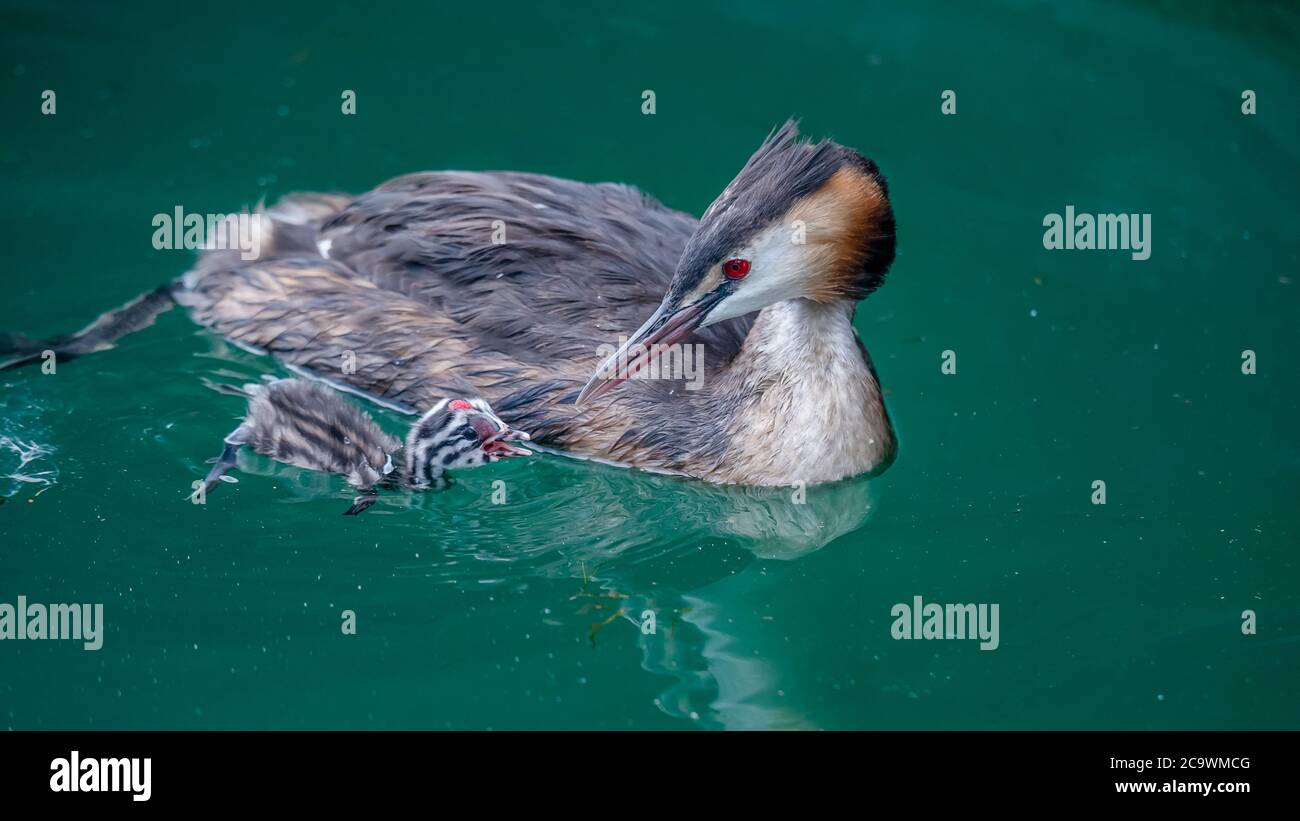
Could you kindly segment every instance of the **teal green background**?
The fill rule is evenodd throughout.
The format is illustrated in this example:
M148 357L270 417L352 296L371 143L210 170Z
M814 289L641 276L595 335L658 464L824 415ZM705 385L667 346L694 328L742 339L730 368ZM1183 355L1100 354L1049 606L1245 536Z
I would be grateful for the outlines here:
M888 177L899 226L899 257L884 287L859 307L856 324L880 371L902 445L897 463L880 478L809 489L805 506L787 492L723 489L547 455L466 473L449 493L390 498L356 521L338 516L350 495L342 482L255 459L200 507L184 500L243 408L199 383L283 373L273 361L231 348L174 311L111 351L58 366L0 373L0 434L48 451L20 470L14 450L0 447L0 601L103 602L108 633L97 653L70 642L0 642L0 728L722 728L1300 728L1298 288L1297 11L1283 4L1105 3L700 3L535 5L531 3L0 4L0 239L0 330L55 335L186 270L192 253L152 249L154 213L231 211L298 190L363 191L399 173L447 168L524 170L636 184L672 206L700 214L772 126L797 115L808 135L834 138L874 158ZM999 603L1001 648L984 653L971 641L892 641L890 607L918 595L927 601ZM1080 211L1152 213L1153 253L1044 251L1041 219L1072 204ZM618 610L657 613L653 636L621 617L591 632ZM340 114L341 90L357 91L357 115ZM341 610L357 612L358 635L341 635ZM41 116L42 90L57 91L57 115ZM957 91L957 115L940 114L942 90ZM489 504L493 480L506 480L508 504ZM1242 89L1258 93L1258 114L1241 114ZM1258 374L1241 374L1244 349L1257 352ZM957 374L940 374L942 351L957 353ZM1258 635L1242 635L1245 609L1258 613ZM1107 504L1091 504L1093 480L1107 482ZM656 91L657 113L640 113L644 89Z

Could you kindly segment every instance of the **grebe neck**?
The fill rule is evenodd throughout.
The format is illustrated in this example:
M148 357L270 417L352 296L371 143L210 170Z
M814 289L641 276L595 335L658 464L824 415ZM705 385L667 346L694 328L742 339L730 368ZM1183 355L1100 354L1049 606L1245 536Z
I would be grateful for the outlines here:
M814 484L882 470L893 461L896 441L873 365L852 324L856 304L846 299L825 303L796 299L772 304L760 312L740 352L726 370L725 377L745 400L729 426L731 445L723 470L745 478L732 481L774 485Z

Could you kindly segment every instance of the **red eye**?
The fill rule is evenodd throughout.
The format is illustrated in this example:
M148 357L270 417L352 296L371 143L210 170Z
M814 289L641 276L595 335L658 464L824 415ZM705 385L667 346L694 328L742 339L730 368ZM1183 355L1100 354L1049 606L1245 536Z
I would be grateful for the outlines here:
M449 403L448 408L451 410L469 410L473 407L470 402L462 399L456 399Z
M743 279L749 271L750 267L750 261L743 259L732 259L725 262L723 266L723 271L726 277L733 280Z

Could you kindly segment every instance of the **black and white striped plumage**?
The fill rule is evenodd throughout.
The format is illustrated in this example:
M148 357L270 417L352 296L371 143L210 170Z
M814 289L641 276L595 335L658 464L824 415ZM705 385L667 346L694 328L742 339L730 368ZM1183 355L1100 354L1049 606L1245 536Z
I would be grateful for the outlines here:
M484 399L441 400L410 428L404 449L405 465L403 479L408 486L417 489L443 489L449 482L445 471L455 468L480 466L507 457L527 454L526 450L509 445L511 441L529 440L528 434L513 430L498 417Z
M208 490L234 465L239 446L248 445L258 453L290 465L342 475L361 492L347 514L356 515L374 503L378 486L400 486L418 490L447 488L449 469L479 466L506 457L529 453L508 443L529 439L528 435L506 426L483 399L442 399L410 428L405 444L387 433L366 413L323 384L300 379L285 379L233 390L249 397L248 412L242 424L225 439L226 447L206 479Z

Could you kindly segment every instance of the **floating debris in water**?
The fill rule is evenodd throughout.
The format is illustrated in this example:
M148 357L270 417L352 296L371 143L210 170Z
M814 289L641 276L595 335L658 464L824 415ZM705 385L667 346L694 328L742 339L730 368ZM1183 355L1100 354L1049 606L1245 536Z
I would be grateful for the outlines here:
M593 623L589 626L589 630L588 637L592 647L595 648L596 644L596 634L603 628L626 614L625 609L621 608L601 622Z

